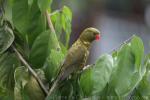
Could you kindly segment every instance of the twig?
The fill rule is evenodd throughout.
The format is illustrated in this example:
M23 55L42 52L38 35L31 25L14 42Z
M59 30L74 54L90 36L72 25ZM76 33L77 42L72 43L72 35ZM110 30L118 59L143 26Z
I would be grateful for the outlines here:
M46 11L46 16L49 28L50 28L53 33L55 33L55 30L50 17L48 11Z
M53 25L50 17L48 11L46 11L45 14L47 19L48 25L49 29L50 27L51 32L55 34L56 36L55 32L56 34L56 32ZM56 50L60 51L61 49L59 43L58 44ZM58 41L58 40L57 39L57 41Z
M50 17L52 16L49 16L49 14L47 10L45 13L47 19L48 25L48 26L52 32L52 33L56 33L56 32L53 25ZM51 91L50 90L52 89L50 88L51 89L47 92L46 100L48 98L49 94ZM60 46L59 47L60 49Z
M62 9L59 9L55 11L54 12L49 14L50 17L57 13L58 13L62 11Z
M18 57L21 61L28 69L35 78L39 84L39 85L47 96L48 92L41 80L36 73L30 66L27 62L18 51L13 45L11 46L12 48L15 52Z

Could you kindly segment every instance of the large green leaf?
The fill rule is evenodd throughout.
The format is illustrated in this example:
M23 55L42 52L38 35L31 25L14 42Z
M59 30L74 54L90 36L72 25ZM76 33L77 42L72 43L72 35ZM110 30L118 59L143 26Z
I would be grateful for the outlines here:
M150 96L150 72L148 71L147 71L139 85L137 90L139 91L142 96Z
M106 54L102 56L97 60L95 65L90 68L86 70L81 74L80 83L81 88L84 96L86 96L99 95L99 94L104 88L109 81L110 76L112 72L113 66L113 58L109 55Z
M59 41L61 38L66 45L67 47L69 42L71 31L71 27L72 17L72 13L69 7L65 6L60 10L62 11L57 11L56 9L56 11L52 13L51 18L54 24L56 31L57 37L58 35ZM65 33L65 35L62 35L63 30ZM65 38L65 42L64 40Z
M13 27L12 16L12 10L13 0L5 0L5 4L4 9L5 11L4 16L4 20L10 21L9 22L9 24L10 22Z
M34 68L41 68L49 55L50 55L51 49L57 50L59 46L59 43L57 42L57 38L55 34L49 31L44 31L46 32L42 32L36 39L33 44L32 49L31 47L30 57L29 59Z
M64 58L64 56L62 52L54 50L53 48L51 51L51 52L44 65L44 69L46 77L48 80L49 81L51 81L55 79L56 75L57 75L59 70L60 70L60 67Z
M61 13L57 11L53 12L53 14L51 15L51 19L54 25L56 32L56 34L58 38L59 40L62 33L62 29L63 25L62 27L61 17Z
M9 99L13 100L13 97L14 83L15 85L14 80L14 72L16 67L21 65L19 63L19 62L15 55L7 52L1 55L0 56L0 98L4 98L1 100L11 100Z
M61 15L62 20L62 24L63 28L66 33L66 45L67 47L69 42L71 31L71 25L72 17L72 13L69 7L65 6L64 5L62 12L62 17Z
M18 67L15 72L15 100L44 100L45 96L43 92L38 83L33 76L29 73L27 68L23 67Z
M49 32L51 31L47 31L42 33L35 39L35 42L33 44L32 49L31 47L30 58L29 59L31 63L35 68L39 68L42 67L45 61L47 56L48 56L48 52L51 52L49 51L48 51L49 45L50 33Z
M68 50L67 49L62 42L59 42L61 49L62 53L65 55L66 55Z
M26 95L25 94L23 91L23 90L29 79L29 75L28 70L24 67L18 67L15 71L14 77L15 79L15 83L14 94L15 98L14 96L15 100L25 100L23 99L29 100L29 97Z
M10 47L14 40L14 35L11 29L10 29L6 26L0 29L0 54L2 54L4 52Z
M150 56L149 54L145 62L146 69L147 69L145 74L143 78L139 84L134 95L138 96L137 95L144 97L142 98L145 98L145 100L149 100L148 99L150 96L150 68L149 70L150 66Z
M136 59L135 60L135 64L136 70L140 70L139 71L143 68L141 68L141 64L143 56L144 50L144 46L142 40L138 37L134 36L131 42L131 50L133 54L134 54Z
M48 10L48 7L49 9L52 2L52 0L38 0L38 5L41 11L44 12L47 10Z
M142 77L145 72L145 67L142 67L141 65L142 61L141 60L143 56L144 50L143 44L141 40L141 39L136 36L134 36L131 41L131 43L126 44L122 46L122 47L118 52L117 50L116 65L115 70L112 75L111 80L109 84L109 95L115 95L117 94L119 96L127 96L137 85L142 78Z
M21 36L28 41L31 46L34 40L38 35L39 34L46 29L46 22L45 15L42 13L40 11L37 4L37 0L34 0L30 3L33 5L28 5L28 0L14 0L12 11L12 18L15 28L19 31Z
M28 4L30 7L33 3L33 0L28 0Z

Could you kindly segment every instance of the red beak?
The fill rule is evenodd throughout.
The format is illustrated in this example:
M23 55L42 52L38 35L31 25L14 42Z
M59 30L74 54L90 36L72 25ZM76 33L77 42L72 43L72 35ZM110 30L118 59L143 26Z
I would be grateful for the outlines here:
M100 40L100 35L98 33L95 37L95 40Z

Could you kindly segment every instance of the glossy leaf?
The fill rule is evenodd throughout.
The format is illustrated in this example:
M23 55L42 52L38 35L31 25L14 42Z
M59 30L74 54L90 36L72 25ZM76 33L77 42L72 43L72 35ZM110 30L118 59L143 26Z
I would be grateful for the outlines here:
M4 52L10 47L14 40L14 35L11 29L10 29L6 26L0 29L0 54L2 54Z
M15 100L44 100L45 96L43 92L38 83L33 76L29 73L27 68L23 67L18 67L15 72L15 91L14 89L15 93Z
M14 74L15 82L14 94L15 98L14 96L15 100L22 100L26 99L29 100L29 96L28 98L27 94L25 98L25 92L24 94L23 90L29 79L29 75L28 70L24 67L18 67L15 71L15 76Z
M13 100L13 93L15 81L14 80L14 74L15 68L19 66L20 65L18 60L15 55L16 54L12 54L7 52L5 54L4 52L1 56L0 54L0 98L2 98L2 100L11 100L9 99Z
M150 66L150 56L149 54L145 62L146 69L147 69L145 74L138 86L137 89L137 90L136 94L134 95L138 95L137 92L141 95L139 96L142 96L144 99L145 97L145 100L148 100L149 95L150 97L150 68L149 70ZM147 98L147 99L146 99L146 98Z
M34 68L41 68L45 62L48 56L50 55L51 49L58 50L59 52L59 42L57 42L57 38L55 34L49 31L44 31L46 32L42 32L36 39L33 44L32 49L31 47L30 57L29 59Z
M54 14L52 16L51 14L51 19L54 25L56 32L56 34L57 36L59 40L62 33L62 28L61 15L63 13L56 11L52 13Z
M46 12L44 11L48 10L48 7L49 9L52 2L52 0L38 0L38 5L41 11L42 12Z
M47 31L42 33L35 39L35 40L31 49L30 56L29 61L30 59L31 64L36 68L38 68L42 67L46 59L46 58L48 55L50 51L48 50L49 46L50 32L51 31Z
M30 7L33 3L33 0L28 0L28 4Z
M4 16L4 20L10 21L9 22L9 24L10 22L13 27L12 14L12 10L13 0L5 0L6 4L5 2L4 10L5 10Z
M95 65L88 69L84 71L81 75L80 81L80 85L84 95L85 96L99 95L99 94L104 88L109 81L110 76L113 68L113 60L111 56L106 54L102 56L97 60Z
M66 47L68 45L70 37L71 31L71 26L72 14L71 9L70 11L69 7L65 6L64 5L63 9L62 13L63 11L62 20L63 28L66 33Z
M62 22L63 28L66 33L66 46L68 46L70 38L71 31L71 27L72 23L71 25L72 17L72 13L69 7L65 6L64 5L62 12Z
M63 62L62 62L64 58L64 56L62 52L58 51L52 49L51 52L44 65L44 69L46 77L46 78L50 81L54 80L58 73L60 69L61 65Z
M52 20L55 26L56 32L57 35L59 39L63 39L62 38L66 40L62 42L64 42L66 46L68 46L71 32L71 27L72 23L71 25L72 19L72 13L69 7L65 6L60 10L62 11L57 11L56 9L55 13L54 11L51 17ZM65 33L65 35L62 35L63 30ZM60 37L60 36L64 36L65 37Z
M71 33L71 23L72 17L72 13L69 7L65 6L64 6L62 10L62 20L63 28L67 34Z
M131 39L131 43L123 45L121 49L118 52L116 63L116 70L113 72L110 83L109 84L109 95L115 95L117 94L119 96L127 96L137 85L142 78L142 77L145 72L145 67L142 67L141 65L142 61L141 60L144 52L143 44L140 38L134 36L132 40Z
M33 2L31 6L28 5L28 0L14 0L14 2L12 10L12 18L15 28L19 31L21 36L22 36L24 40L28 41L28 42L30 45L31 46L34 40L38 35L39 34L45 30L46 28L46 22L45 15L43 13L42 14L38 8L37 1L38 0L33 0Z
M150 72L149 71L147 72L146 73L139 85L137 90L139 91L142 96L150 96Z
M63 54L66 55L67 53L67 49L64 45L63 43L59 42L61 49Z
M136 69L140 71L142 68L141 69L141 64L143 56L144 50L144 46L142 41L139 37L135 36L134 36L131 42L131 50L135 56L136 59L135 62Z

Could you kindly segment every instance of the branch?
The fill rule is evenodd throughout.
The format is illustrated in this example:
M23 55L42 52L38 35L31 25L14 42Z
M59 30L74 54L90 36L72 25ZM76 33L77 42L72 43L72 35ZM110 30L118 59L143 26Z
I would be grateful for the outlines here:
M59 10L56 10L53 12L49 14L49 16L53 16L54 14L62 12L62 9L57 9Z
M53 25L50 17L48 11L46 11L45 14L47 19L48 25L48 26L53 34L54 33L56 33L56 32ZM61 50L61 48L59 44L59 41L56 49L57 50ZM55 34L55 35L56 35L57 34ZM57 41L58 41L58 40L57 39Z
M27 62L18 51L13 45L11 46L12 48L15 52L18 57L21 61L28 69L35 78L39 84L39 85L47 96L48 92L41 80L36 73Z
M54 28L53 24L50 17L52 16L47 12L49 11L46 11L45 14L47 19L48 25L48 26L52 32L52 33L56 33L55 29ZM51 87L47 94L46 100L47 99L49 95L50 95L52 91L50 90L53 90L53 87ZM60 46L59 44L57 49L60 50ZM58 11L56 13L60 11L58 9Z
M57 33L56 32L53 25L50 17L48 11L46 11L46 16L48 24L48 25L50 29L53 33Z

